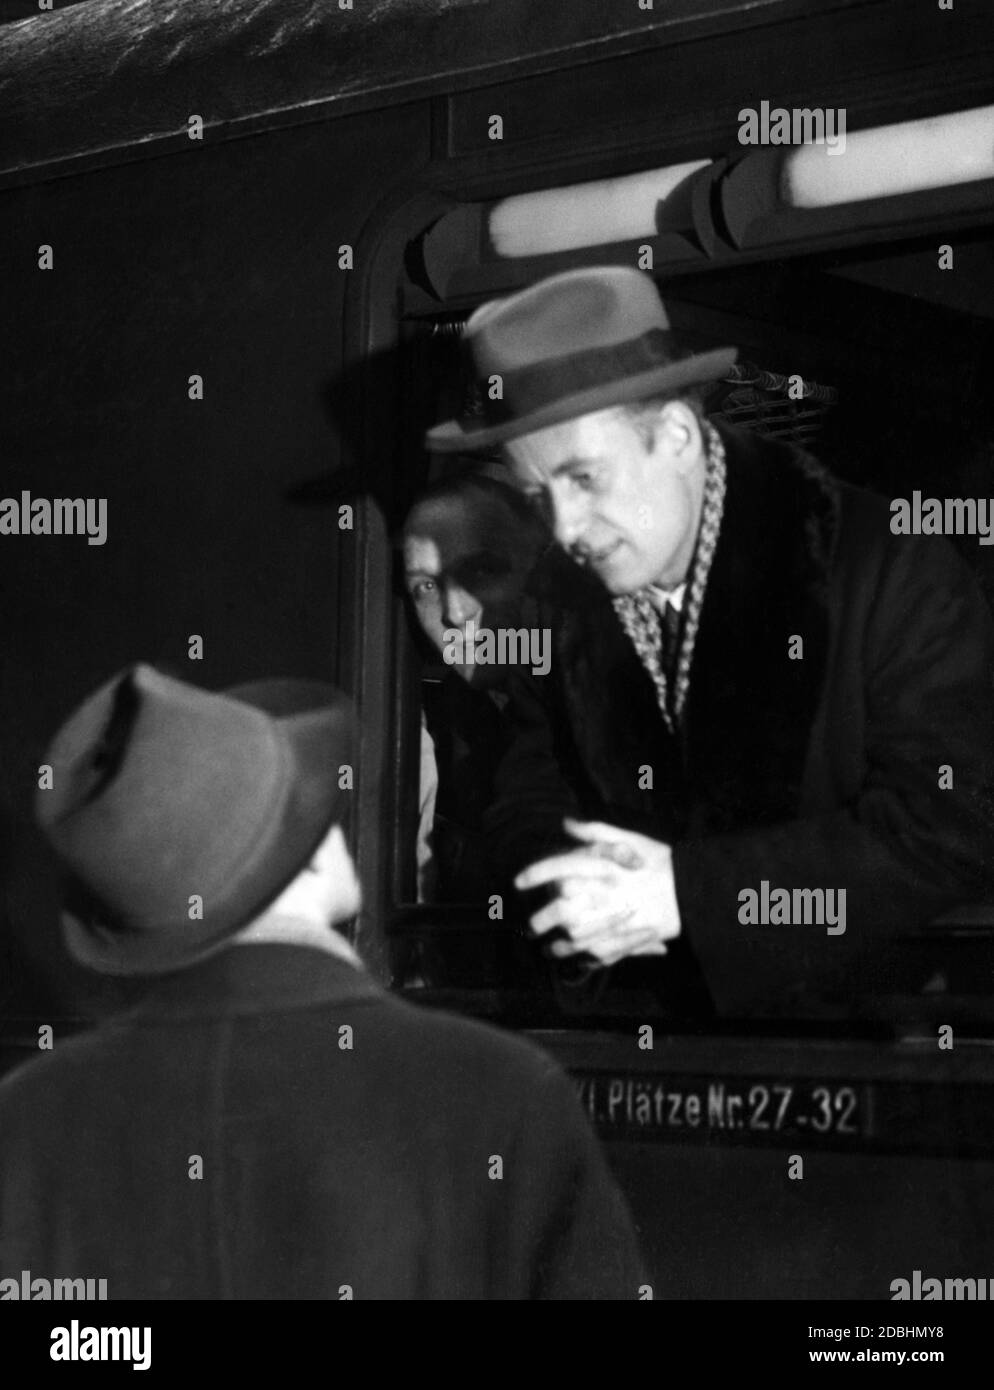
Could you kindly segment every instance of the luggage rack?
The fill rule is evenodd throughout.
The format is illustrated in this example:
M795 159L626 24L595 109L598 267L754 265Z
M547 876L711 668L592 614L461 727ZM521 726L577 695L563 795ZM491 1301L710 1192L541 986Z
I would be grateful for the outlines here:
M707 400L708 415L734 426L743 426L763 436L781 438L802 445L808 444L822 434L829 411L838 403L839 393L834 387L768 370L750 362L739 362ZM795 394L799 386L802 394L799 399Z

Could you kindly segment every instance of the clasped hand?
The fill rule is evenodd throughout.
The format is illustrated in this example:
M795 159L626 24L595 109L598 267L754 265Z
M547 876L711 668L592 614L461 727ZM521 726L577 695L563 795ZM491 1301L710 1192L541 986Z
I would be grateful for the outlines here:
M566 938L552 941L550 951L559 958L588 955L604 966L630 956L665 955L667 941L677 937L681 928L669 845L604 823L566 819L563 826L582 845L536 862L517 875L514 886L523 891L550 884L558 889L555 898L530 918L531 929L540 937L560 928Z

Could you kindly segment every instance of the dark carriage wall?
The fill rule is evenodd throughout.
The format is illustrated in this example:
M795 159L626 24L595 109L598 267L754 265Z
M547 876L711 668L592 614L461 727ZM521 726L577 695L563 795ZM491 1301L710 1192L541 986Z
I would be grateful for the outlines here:
M5 266L3 494L107 498L109 539L101 548L79 537L4 537L0 573L3 649L0 665L0 755L6 866L4 912L15 930L0 948L0 1015L34 1008L88 1004L88 978L50 964L55 895L47 858L27 822L44 741L72 705L112 671L137 657L165 663L213 688L267 673L332 678L340 558L347 567L356 534L338 531L334 509L293 504L285 496L294 483L336 469L344 446L329 400L329 385L345 363L344 310L351 274L338 268L338 245L356 243L381 194L427 158L427 112L422 107L397 109L216 145L191 143L190 151L0 193L0 262ZM54 271L36 268L40 244L54 247ZM204 637L203 661L188 660L189 635ZM203 375L204 400L188 399L188 377Z

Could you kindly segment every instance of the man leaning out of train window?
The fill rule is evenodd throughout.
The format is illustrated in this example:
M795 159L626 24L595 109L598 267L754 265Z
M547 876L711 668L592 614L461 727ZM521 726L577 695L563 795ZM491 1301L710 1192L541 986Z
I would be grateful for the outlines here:
M487 828L522 892L542 891L530 927L555 958L659 981L662 998L669 962L690 951L718 1011L730 1015L860 1010L860 998L890 990L901 938L957 904L988 893L994 853L994 624L972 573L945 537L894 533L887 500L841 481L795 445L708 419L700 391L730 374L734 348L691 353L677 343L652 278L632 269L600 266L560 274L473 313L464 340L481 378L503 377L502 399L480 419L451 420L428 431L427 447L438 452L502 446L514 478L548 519L559 548L577 564L547 676L515 676L508 713L516 731L499 769Z

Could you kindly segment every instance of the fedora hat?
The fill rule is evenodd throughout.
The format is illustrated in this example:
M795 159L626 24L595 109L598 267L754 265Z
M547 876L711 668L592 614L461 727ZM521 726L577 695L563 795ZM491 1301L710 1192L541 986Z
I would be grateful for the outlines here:
M98 972L124 976L166 973L210 955L276 898L306 864L330 828L343 815L345 794L339 788L339 765L350 760L354 725L349 702L332 688L312 682L272 681L223 693L207 692L140 663L119 673L86 700L58 731L44 759L52 768L51 787L36 792L36 818L90 910L63 914L63 933L71 956ZM202 916L189 916L193 894L202 900Z
M427 431L426 446L437 453L488 447L578 416L654 395L673 393L726 376L736 358L736 348L721 348L687 357L679 353L665 308L651 278L643 272L623 267L595 267L557 274L505 299L485 303L469 317L464 334L483 405L483 415L448 421ZM492 399L491 380L500 377L500 399Z

